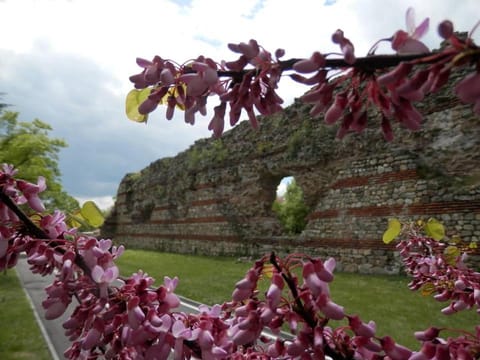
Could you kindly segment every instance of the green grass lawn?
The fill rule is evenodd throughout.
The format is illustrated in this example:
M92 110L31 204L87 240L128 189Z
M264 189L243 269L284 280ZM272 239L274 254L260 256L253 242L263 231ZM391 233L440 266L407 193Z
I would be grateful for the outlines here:
M128 250L116 261L119 267L122 275L128 276L140 269L156 279L156 286L162 285L164 276L172 277L177 276L180 280L176 292L181 295L194 300L207 304L223 303L231 294L235 284L245 273L251 265L250 263L241 263L235 262L235 259L224 257L209 257L156 252L152 251L136 250Z
M9 270L5 273L0 273L0 359L4 360L17 359L38 359L43 360L51 359L49 351L45 343L25 294L21 287L19 280L14 270Z
M431 324L438 327L461 328L473 331L479 316L473 311L464 312L448 317L443 315L438 311L446 305L407 289L408 278L400 276L382 276L336 273L334 281L331 285L331 292L334 301L345 307L347 314L358 314L365 321L374 320L377 325L377 335L382 336L388 334L392 336L399 342L412 348L418 348L418 343L413 336L414 331L427 329ZM122 275L128 275L141 269L157 280L156 285L162 284L164 276L178 276L180 281L176 293L206 304L222 303L230 298L235 283L241 279L251 264L237 262L231 258L193 256L137 250L127 250L118 262Z

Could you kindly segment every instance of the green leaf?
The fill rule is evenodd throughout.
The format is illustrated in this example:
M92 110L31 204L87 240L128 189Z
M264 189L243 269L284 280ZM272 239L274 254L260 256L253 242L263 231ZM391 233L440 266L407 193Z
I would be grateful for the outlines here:
M444 251L444 255L447 263L453 266L456 264L456 259L461 255L461 251L458 247L454 246L447 246Z
M92 226L96 228L100 227L103 223L104 221L104 217L101 211L93 201L88 201L83 204L83 205L80 211L82 217Z
M440 222L433 218L430 218L424 226L425 233L430 237L435 240L438 241L442 240L445 236L445 231L444 227Z
M271 279L273 276L274 270L274 266L271 264L264 264L262 270L262 274L268 278Z
M82 216L80 212L80 210L76 210L74 213L69 213L67 219L67 224L71 227L78 228L82 225L84 225L86 224L85 220Z
M401 224L399 220L394 218L388 220L388 227L386 231L384 232L383 237L383 241L385 244L389 244L391 242L400 234L401 230Z
M435 293L436 289L433 283L428 282L424 284L423 284L420 291L422 296L429 296Z
M140 114L138 110L139 105L143 103L147 98L151 91L150 87L140 90L134 89L130 91L127 95L125 105L126 103L126 114L128 118L133 121L140 122L146 122L148 118L148 115Z

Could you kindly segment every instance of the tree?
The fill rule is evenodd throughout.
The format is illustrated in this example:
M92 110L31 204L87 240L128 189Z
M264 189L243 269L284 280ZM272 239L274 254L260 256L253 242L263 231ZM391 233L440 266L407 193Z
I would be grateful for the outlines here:
M48 209L61 209L65 211L71 211L79 207L78 201L66 193L63 189L60 180L61 175L58 164L58 154L62 148L66 148L67 144L64 140L50 137L51 126L37 118L31 122L18 121L19 112L3 111L0 114L0 164L5 163L14 165L18 170L18 175L22 178L31 182L36 182L40 173L45 178L47 186L46 190L42 196Z
M302 232L306 224L306 216L308 215L309 209L305 204L301 187L297 185L294 178L288 185L283 201L275 200L272 208L276 213L285 230L290 234L298 234Z
M154 279L140 271L116 285L120 273L114 261L122 254L123 247L113 246L112 242L69 230L61 211L29 218L18 206L26 202L35 212L43 208L39 196L44 187L17 178L14 167L5 164L0 172L0 270L14 267L20 253L26 252L33 272L50 275L56 269L54 284L46 288L47 297L43 303L47 320L62 316L74 297L79 303L63 326L73 345L65 353L69 359L167 359L173 352L176 359L334 359L446 360L451 359L475 360L480 358L480 330L455 330L432 327L414 334L422 346L417 352L398 344L389 336L378 337L374 321L364 322L359 315L346 313L344 308L333 301L328 285L334 280L335 259L313 258L307 254L290 254L283 259L272 252L257 260L235 287L231 298L222 305L203 306L198 314L187 314L176 311L180 300L174 292L179 279L164 277L164 284L154 288ZM127 96L127 111L133 119L141 121L160 104L167 104L167 118L171 118L175 107L185 111L185 120L193 124L197 112L205 114L206 96L217 95L220 100L210 124L215 136L221 136L227 102L232 126L238 121L242 110L246 110L253 127L258 125L253 106L263 115L280 110L281 99L274 93L283 71L293 70L292 78L313 87L302 99L313 104L311 114L316 116L324 113L327 124L340 121L339 138L349 131L361 131L365 128L368 106L373 106L379 111L380 125L386 140L392 140L391 120L396 120L410 130L418 129L421 115L411 104L445 85L453 68L466 69L455 87L455 94L464 103L472 104L475 112L480 115L480 49L469 36L463 38L455 35L451 21L442 21L438 31L448 45L436 52L431 52L418 39L426 30L428 19L415 29L412 23L413 12L410 8L406 14L409 33L400 30L388 39L397 55L375 55L375 45L365 58L355 58L353 45L339 29L331 37L340 47L343 57L330 59L316 51L310 58L278 61L284 52L277 49L275 59L254 40L228 46L241 56L236 61L217 63L203 56L182 65L156 57L151 61L139 59L138 63L145 70L131 78L137 88ZM475 246L446 236L442 225L436 221L402 223L392 219L382 239L387 243L399 238L397 248L408 274L412 277L410 288L433 296L435 300L449 302L441 313L448 315L467 309L480 310L480 275L466 265L465 259ZM291 328L292 338L270 340L261 334L266 327L278 334L283 327ZM268 289L262 293L258 284L266 280ZM298 73L313 73L309 79ZM335 76L326 76L335 69Z

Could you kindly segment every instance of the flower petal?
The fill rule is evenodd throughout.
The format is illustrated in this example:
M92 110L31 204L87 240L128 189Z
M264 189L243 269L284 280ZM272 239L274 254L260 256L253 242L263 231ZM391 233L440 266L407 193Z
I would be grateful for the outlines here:
M406 15L406 25L407 31L409 34L413 34L415 30L415 12L413 8L411 7L410 6L407 10Z
M411 36L414 39L418 39L425 35L428 30L429 26L429 18L425 18L421 24L417 27Z
M91 274L92 278L95 282L99 283L103 282L104 270L101 266L97 265L95 265L92 270Z
M409 38L405 40L405 41L402 45L398 47L397 52L399 54L422 54L427 53L430 51L427 46L420 41L413 38Z

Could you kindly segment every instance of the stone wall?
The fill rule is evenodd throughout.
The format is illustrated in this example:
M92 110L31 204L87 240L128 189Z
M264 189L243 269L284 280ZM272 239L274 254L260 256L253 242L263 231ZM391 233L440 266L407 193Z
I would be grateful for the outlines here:
M256 256L272 250L281 253L299 251L315 255L336 257L340 270L369 273L398 273L400 269L398 259L391 245L387 246L381 240L388 218L413 219L435 217L445 224L450 234L458 234L465 240L480 240L480 203L479 170L480 158L478 118L469 107L459 104L447 93L442 93L419 106L426 119L420 132L410 132L400 128L395 129L395 141L386 143L379 131L379 118L371 114L369 127L363 134L350 134L341 141L335 139L336 127L326 127L321 119L311 119L308 107L296 102L282 113L261 119L261 128L255 131L245 121L223 135L222 139L202 139L175 157L160 159L138 173L126 175L119 186L116 203L102 230L103 235L129 247L157 249L162 251L216 255ZM287 237L271 208L279 181L286 176L293 176L302 188L310 212L306 228L299 236Z

